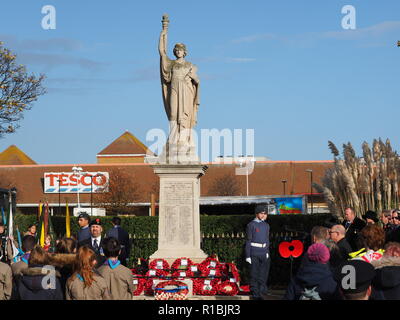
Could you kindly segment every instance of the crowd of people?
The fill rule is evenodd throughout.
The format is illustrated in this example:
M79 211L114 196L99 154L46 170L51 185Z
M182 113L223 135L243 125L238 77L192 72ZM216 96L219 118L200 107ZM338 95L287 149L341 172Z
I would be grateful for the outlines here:
M385 210L378 215L372 211L367 211L361 219L357 217L353 208L346 208L343 223L332 221L328 222L326 226L315 226L311 231L311 244L303 258L297 274L291 279L283 299L292 300L400 300L400 219L398 210Z
M0 262L0 300L131 300L135 289L131 270L126 267L130 249L129 236L127 232L120 227L121 220L118 216L112 219L113 227L103 236L103 230L101 220L97 218L90 222L90 215L83 213L77 218L80 229L76 237L59 239L53 251L46 245L42 247L38 242L35 225L30 226L22 239L21 250L24 254L18 258L18 262L10 263Z
M59 239L55 247L51 247L49 238L43 247L39 244L35 225L30 225L22 240L18 261L0 262L0 300L132 300L135 289L131 270L127 266L131 248L128 233L121 228L121 220L118 216L112 219L113 227L103 235L102 221L98 218L91 221L89 214L83 213L78 216L79 230L76 237ZM291 278L283 299L290 300L389 300L400 299L400 219L398 210L384 211L378 215L372 211L367 211L361 219L356 216L354 209L346 207L343 222L329 220L324 226L314 226L310 233L311 243L303 257L296 274ZM267 294L267 280L271 262L269 252L269 225L267 221L267 206L257 205L254 218L247 226L246 233L245 260L250 266L250 288L253 299L260 299ZM4 241L4 226L0 224L0 239Z

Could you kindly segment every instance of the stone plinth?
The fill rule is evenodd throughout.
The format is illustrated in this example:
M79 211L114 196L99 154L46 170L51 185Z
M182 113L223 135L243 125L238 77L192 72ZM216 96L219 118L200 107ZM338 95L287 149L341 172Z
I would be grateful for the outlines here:
M200 244L201 240L200 227L199 199L200 197L200 177L205 174L207 167L200 164L158 164L152 166L155 172L160 178L159 212L158 243L158 249L154 254L150 256L150 259L164 259L171 263L176 259L183 257L190 258L193 262L198 263L208 257L201 249Z

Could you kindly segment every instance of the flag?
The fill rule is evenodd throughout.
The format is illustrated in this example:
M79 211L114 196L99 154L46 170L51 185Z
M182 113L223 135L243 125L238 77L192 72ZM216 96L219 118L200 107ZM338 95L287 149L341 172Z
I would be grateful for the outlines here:
M40 230L39 244L43 247L45 246L45 241L47 236L50 235L51 239L51 243L50 248L54 249L55 247L56 236L53 227L50 215L49 214L49 206L47 201L44 205L44 211L41 215L40 224L41 225Z
M69 212L68 203L66 199L66 237L68 238L71 236L70 227L71 229L70 224L70 216Z
M2 221L5 226L7 223L6 217L4 211L4 207L1 207L2 215Z
M45 240L47 233L46 227L47 223L45 220L48 219L48 211L46 215L46 205L43 213L43 205L41 202L39 205L39 243L43 248L45 244Z
M22 250L22 243L21 234L19 230L18 225L17 224L16 228L18 239L18 244L20 249Z
M39 239L39 243L43 248L44 242L44 238L42 243L42 235L44 236L44 226L42 222L43 222L43 218L42 214L43 208L43 204L40 199L38 209L38 219L39 223L38 226L39 232L38 230Z
M39 221L41 216L43 205L44 204L40 201L42 200L39 201L38 212L38 221Z
M13 231L14 233L13 226L13 221L12 202L12 198L10 193L9 200L9 210L8 229L8 237L7 242L8 240L11 247L10 253L9 251L9 256L8 258L14 262L18 262L14 259L18 256L19 252L18 248L15 245L13 239Z

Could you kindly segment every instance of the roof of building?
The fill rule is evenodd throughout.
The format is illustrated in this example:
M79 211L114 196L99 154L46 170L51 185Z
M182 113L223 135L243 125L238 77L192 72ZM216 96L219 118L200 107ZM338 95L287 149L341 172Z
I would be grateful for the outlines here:
M15 145L11 145L6 149L0 153L0 165L36 165L37 163L33 160L16 146Z
M313 182L320 183L327 169L332 167L334 161L261 161L255 163L254 170L248 174L249 195L253 196L272 195L283 195L283 185L282 180L287 180L285 187L287 195L310 194L310 175L307 169L313 169ZM52 203L58 203L59 199L58 193L52 194L44 194L43 180L45 172L72 172L73 163L63 165L0 165L0 183L2 175L13 182L12 186L18 189L18 204L36 204L41 200L46 200ZM109 172L111 177L113 170L123 170L137 185L140 192L140 197L136 202L149 202L151 193L159 189L159 178L155 175L150 163L135 163L113 164L77 164L87 172ZM201 196L219 196L215 191L215 184L226 176L230 176L237 185L237 192L230 196L246 196L247 190L246 175L237 175L238 164L205 163L208 167L205 174L201 179ZM61 202L65 204L65 198L71 204L76 202L77 194L61 194ZM90 194L80 194L81 202L90 203Z
M145 154L154 155L138 138L136 138L133 134L126 130L121 136L116 139L104 149L98 153L98 156L107 155L147 155Z

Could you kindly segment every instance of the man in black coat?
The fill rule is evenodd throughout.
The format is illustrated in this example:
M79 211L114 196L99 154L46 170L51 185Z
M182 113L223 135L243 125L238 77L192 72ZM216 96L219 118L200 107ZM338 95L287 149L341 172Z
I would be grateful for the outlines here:
M346 233L345 237L351 247L353 252L361 249L361 245L359 242L359 234L362 229L366 226L366 222L356 217L354 209L350 207L349 207L345 209L345 220L343 223Z
M391 220L392 222L391 229L386 235L386 242L391 242L395 241L396 242L400 242L400 219L399 214L397 210L393 210L391 214Z
M118 258L121 262L122 265L127 266L127 260L129 259L130 251L130 244L129 235L121 226L121 218L117 217L113 217L112 220L113 228L109 230L106 234L106 237L112 237L116 238L119 242L121 246L121 253Z
M104 264L106 260L106 258L103 252L102 243L103 245L102 230L103 232L101 221L99 218L94 219L90 224L90 238L84 240L80 242L78 242L78 248L83 247L81 246L86 246L91 249L96 253L96 258L97 262L96 267L97 268Z
M342 259L345 260L349 259L349 255L352 251L352 249L345 237L346 232L344 227L343 226L338 224L331 227L330 232L329 230L330 237L337 245L339 249Z

